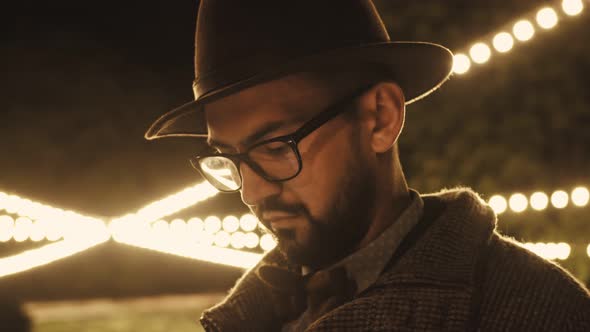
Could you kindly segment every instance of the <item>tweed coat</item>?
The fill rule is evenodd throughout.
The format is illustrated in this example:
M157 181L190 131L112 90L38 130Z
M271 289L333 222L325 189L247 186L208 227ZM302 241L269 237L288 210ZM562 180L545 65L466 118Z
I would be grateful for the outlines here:
M404 240L377 281L350 301L330 311L311 324L306 331L590 331L590 293L566 271L557 265L541 258L523 248L516 242L499 234L495 229L496 217L491 208L469 189L458 189L424 196L424 217ZM279 331L284 322L279 319L273 309L271 290L264 286L251 269L237 283L225 300L203 314L200 321L206 331ZM259 264L270 262L294 269L276 249L267 254Z

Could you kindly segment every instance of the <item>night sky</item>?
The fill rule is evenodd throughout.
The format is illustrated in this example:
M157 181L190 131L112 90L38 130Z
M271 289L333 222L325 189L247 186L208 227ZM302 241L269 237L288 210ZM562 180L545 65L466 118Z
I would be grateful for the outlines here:
M154 119L162 113L192 99L191 84L193 77L193 37L197 3L188 1L176 1L172 7L168 2L106 1L92 3L72 1L21 3L11 10L10 20L4 22L8 28L10 38L1 45L2 98L3 104L1 130L2 171L0 175L0 190L59 206L99 215L117 215L139 207L152 200L174 192L200 179L190 168L187 160L195 142L148 142L143 140L143 133ZM168 153L172 148L179 153Z
M193 40L197 3L193 0L173 1L116 1L86 2L63 0L48 2L12 2L4 11L0 66L2 107L0 151L1 155L0 190L54 205L96 215L113 216L128 212L201 180L187 162L198 142L188 139L169 139L147 143L143 138L144 131L157 116L192 99L191 83L193 79ZM421 39L442 43L453 49L465 46L469 40L492 33L499 26L538 6L540 1L498 1L475 4L471 1L455 0L444 6L434 0L408 6L406 1L376 1L394 39ZM580 46L587 38L589 15L564 23L569 38L557 37L559 32L549 32L547 39L522 46L515 52L467 79L454 79L431 99L415 107L437 109L452 102L457 104L456 112L444 116L456 122L455 129L474 130L472 125L457 123L466 119L458 113L467 109L475 119L474 109L484 109L488 101L506 100L495 107L504 109L519 97L510 93L518 90L497 78L508 73L523 81L525 76L514 69L526 67L545 73L552 71L546 64L560 60L552 57L565 44L552 44L554 40L566 41L586 52L589 48ZM414 141L443 129L409 124L406 146L402 140L402 150L408 156L408 176L421 179L415 183L427 189L440 185L481 184L482 190L535 184L530 178L519 181L490 174L490 179L465 176L495 161L494 156L482 157L482 162L456 174L441 168L440 163L422 164L424 157L450 161L449 166L458 163L449 154L432 156L437 147L416 151ZM244 211L236 194L216 198L197 211ZM572 78L568 85L558 81L533 85L529 91L548 85L575 86L569 92L579 97L588 90L588 74L584 82ZM456 154L470 156L477 146L463 144ZM583 54L573 52L579 59L587 71L588 63ZM456 96L468 94L472 98L458 103ZM506 145L507 154L522 153ZM583 121L571 121L564 125L584 125ZM504 179L495 187L489 184L494 179ZM539 151L538 158L543 163L547 154ZM587 159L582 158L575 167L586 165ZM578 150L584 151L588 144L584 142ZM450 181L432 181L433 176ZM560 77L574 77L573 71ZM488 121L482 127L491 128Z

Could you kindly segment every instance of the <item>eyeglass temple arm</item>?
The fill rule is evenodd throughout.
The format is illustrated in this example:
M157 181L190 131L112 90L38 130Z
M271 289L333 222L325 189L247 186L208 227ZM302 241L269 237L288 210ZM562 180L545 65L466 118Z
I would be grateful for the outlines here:
M292 137L295 142L299 142L299 141L324 124L339 114L347 110L350 102L367 90L371 86L366 86L356 90L352 93L316 116L305 125L292 134Z

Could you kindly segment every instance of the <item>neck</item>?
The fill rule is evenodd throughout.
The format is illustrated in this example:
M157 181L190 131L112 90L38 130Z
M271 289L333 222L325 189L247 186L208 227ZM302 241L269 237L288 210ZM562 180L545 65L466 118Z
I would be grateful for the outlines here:
M388 172L392 175L385 181L380 182L385 185L378 185L373 218L365 236L358 245L357 250L364 247L377 238L380 234L397 221L400 216L409 205L411 201L410 193L406 182L400 167L394 172Z

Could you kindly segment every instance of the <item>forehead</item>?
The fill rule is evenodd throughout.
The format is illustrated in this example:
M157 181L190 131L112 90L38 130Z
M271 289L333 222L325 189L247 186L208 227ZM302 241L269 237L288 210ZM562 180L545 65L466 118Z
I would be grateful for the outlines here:
M205 109L208 131L208 140L224 143L235 147L239 145L240 141L264 127L273 124L278 129L302 122L321 110L331 99L332 91L331 87L321 83L308 74L303 73L290 76L277 80L258 85L241 91L208 104Z

